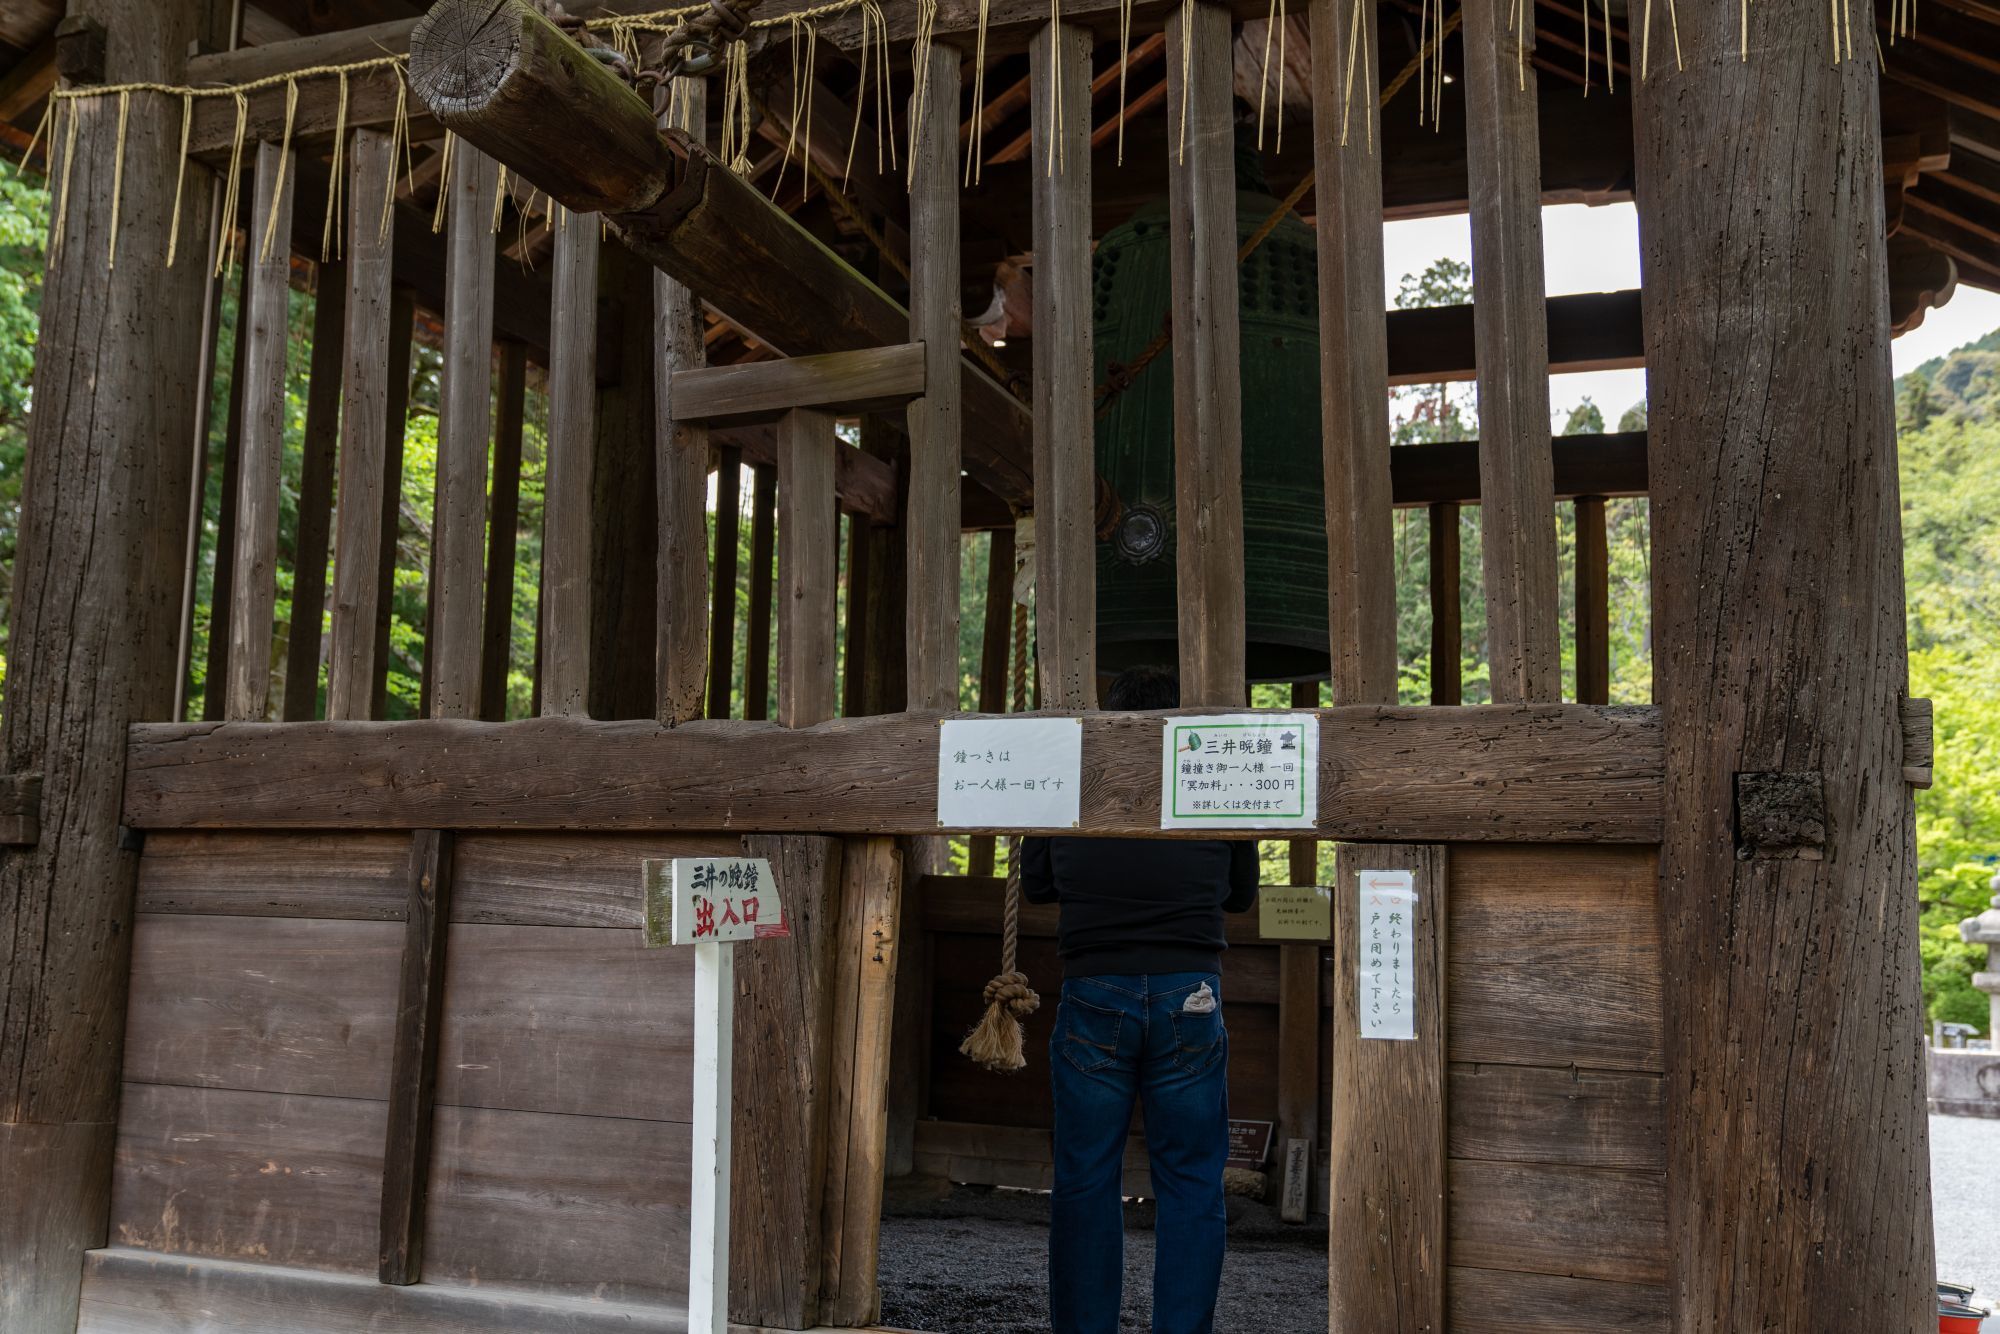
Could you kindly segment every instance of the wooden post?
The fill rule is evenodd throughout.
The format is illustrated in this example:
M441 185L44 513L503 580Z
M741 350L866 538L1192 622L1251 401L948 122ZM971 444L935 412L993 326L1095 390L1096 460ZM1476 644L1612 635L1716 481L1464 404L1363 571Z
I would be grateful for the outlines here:
M1474 276L1474 317L1480 424L1481 532L1492 701L1498 703L1556 701L1561 693L1552 455L1550 449L1546 302L1543 262L1536 78L1532 76L1533 18L1517 31L1501 0L1473 0L1464 7L1467 92L1467 150Z
M1462 640L1460 506L1454 502L1440 502L1429 505L1429 595L1432 618L1430 656L1430 703L1434 705L1460 705L1462 682Z
M431 717L476 718L479 714L483 555L488 452L491 424L494 252L490 223L499 181L496 162L462 141L455 144L449 184L449 240L444 354L438 436L438 495L433 537L433 616L427 632L426 657L431 676Z
M615 376L600 386L596 402L592 483L592 563L588 593L591 631L589 705L592 717L611 719L656 718L659 705L658 631L660 555L657 398L655 388L657 328L650 270L626 247L604 246L599 265L599 300L608 317L604 327L617 344ZM571 226L598 226L595 220L579 217Z
M1342 844L1337 847L1334 904L1333 1100L1329 1206L1332 1232L1329 1281L1330 1327L1334 1334L1418 1333L1445 1330L1445 1123L1441 1113L1445 1067L1447 895L1445 849L1436 845ZM1415 991L1413 1040L1363 1038L1359 970L1362 924L1360 901L1363 872L1410 871L1417 897L1411 962Z
M421 1278L438 1043L441 1035L446 939L449 930L453 868L453 833L447 830L418 830L412 835L408 879L407 907L384 1142L378 1278L385 1284L410 1285Z
M1608 558L1605 499L1601 497L1579 497L1574 503L1576 539L1575 618L1576 702L1603 705L1609 703L1610 673Z
M590 678L593 459L598 270L600 230L593 216L567 217L557 227L553 257L547 477L545 483L543 603L540 659L543 715L585 716Z
M375 612L376 620L368 716L375 719L387 719L387 684L393 615L393 594L401 521L401 494L411 372L410 362L415 314L415 295L407 286L393 289L390 306L389 384L385 423L385 451L383 456Z
M1038 33L1031 48L1033 184L1031 206L1037 277L1034 311L1034 446L1037 645L1046 707L1088 709L1096 707L1095 575L1096 571L1091 239L1091 35L1081 27L1052 23Z
M989 571L984 610L978 709L981 713L1001 713L1007 709L1007 677L1012 624L1015 536L1011 528L994 529L989 536ZM994 836L975 836L968 840L968 874L975 877L994 875L996 848Z
M930 48L928 67L918 71L916 99L926 110L912 121L910 204L911 278L910 340L926 347L926 392L908 407L910 441L907 537L908 708L948 710L957 708L961 489L961 309L957 111L960 105L961 54L941 42Z
M1903 780L1898 700L1907 690L1897 469L1889 341L1876 48L1862 31L1843 61L1831 59L1826 12L1802 0L1776 0L1748 12L1681 8L1682 71L1658 30L1649 78L1635 89L1636 179L1644 276L1659 692L1666 739L1662 903L1666 1076L1669 1278L1676 1331L1806 1329L1816 1324L1899 1331L1930 1327L1934 1275L1911 796ZM1798 839L1800 805L1822 821L1824 840ZM1791 127L1782 152L1746 127ZM1774 829L1758 791L1787 792Z
M671 385L674 372L705 366L704 317L699 301L686 286L656 272L652 281L659 331L656 337L657 469L659 540L657 597L658 719L672 723L702 716L705 687L709 717L729 717L736 554L737 461L726 450L719 476L712 606L707 517L709 433L705 425L676 421ZM681 78L676 113L684 116L681 127L699 140L706 122L706 81Z
M286 721L308 721L317 717L319 676L341 392L347 278L344 261L323 263L318 272L295 547L293 589L282 718Z
M526 383L526 347L515 340L503 340L499 350L498 414L492 453L493 463L487 541L479 716L488 722L506 719L508 678L512 647L514 572L517 546Z
M1184 704L1240 707L1246 696L1246 601L1241 488L1241 404L1230 13L1210 0L1196 0L1168 18L1168 99L1172 108L1169 155L1175 442L1176 521L1181 697Z
M1279 946L1278 1061L1278 1133L1273 1148L1281 1180L1280 1211L1284 1222L1304 1222L1310 1214L1316 1155L1321 1061L1321 945L1298 941ZM1318 841L1308 838L1288 842L1289 884L1318 885ZM1295 709L1317 709L1322 694L1317 682L1293 684L1290 702Z
M792 409L778 424L779 580L782 588L778 616L778 722L787 727L807 726L834 717L835 605L836 554L832 510L826 501L833 491L834 418L816 409Z
M708 942L694 944L695 974L693 1018L693 1153L690 1177L690 1265L686 1324L690 1334L728 1334L731 1221L732 1115L735 983L734 943Z
M1380 86L1373 8L1335 0L1313 0L1310 13L1313 60L1314 157L1320 204L1316 220L1320 332L1322 463L1328 549L1332 702L1336 705L1395 702L1397 687L1395 580L1391 490L1386 301L1383 262L1381 130L1373 88ZM1351 30L1358 15L1363 25L1356 41ZM1348 68L1354 53L1362 64L1359 70Z
M392 486L386 468L390 434L400 441L402 421L389 418L398 380L407 385L408 367L394 361L393 237L379 226L394 148L392 135L359 129L349 145L345 326L343 339L342 404L337 461L339 474L327 709L328 720L360 720L375 716L371 708L378 630L378 601L386 599L379 567L384 550L393 558L400 466ZM402 341L407 348L407 320Z
M291 215L297 165L294 154L269 143L259 143L253 184L252 228L248 241L248 305L239 315L239 337L245 338L242 457L237 485L239 528L234 553L235 593L226 610L230 648L225 714L229 720L263 721L268 709L276 587L286 400Z
M751 564L748 595L744 689L744 715L746 719L767 719L770 711L770 687L773 571L777 477L775 466L759 464L753 470L751 529Z
M841 711L844 716L856 716L864 713L869 663L867 646L870 620L872 546L869 520L859 512L848 515L846 572L847 592Z
M244 392L251 264L240 265L231 376L228 393L220 483L221 494L216 532L202 716L206 722L225 717L230 655L229 623L233 606L243 432Z
M170 717L192 451L182 447L198 393L205 209L184 216L179 264L163 268L179 161L179 103L134 92L124 146L116 273L106 274L120 115L116 97L76 104L74 195L42 288L33 413L28 421L0 749L6 773L43 775L40 843L0 854L0 981L8 1022L0 1026L0 1238L0 1329L73 1330L84 1249L104 1244L121 1067L136 857L119 834L127 723ZM199 7L188 0L75 0L69 12L102 20L109 34L108 78L178 83Z

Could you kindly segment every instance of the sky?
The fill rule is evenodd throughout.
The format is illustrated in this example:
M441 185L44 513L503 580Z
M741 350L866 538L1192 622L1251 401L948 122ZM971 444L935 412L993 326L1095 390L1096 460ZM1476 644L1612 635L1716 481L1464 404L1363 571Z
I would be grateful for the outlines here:
M1594 207L1583 205L1550 206L1543 210L1545 285L1549 295L1629 289L1640 286L1636 210L1630 202ZM1944 307L1929 312L1921 326L1892 343L1893 371L1898 375L2000 327L2000 295L1961 286ZM1470 217L1460 216L1392 222L1385 226L1386 289L1392 301L1404 275L1418 274L1440 257L1471 262ZM1645 396L1644 371L1634 369L1557 375L1551 378L1551 410L1557 430L1586 396L1603 410L1608 429L1615 429L1618 416Z

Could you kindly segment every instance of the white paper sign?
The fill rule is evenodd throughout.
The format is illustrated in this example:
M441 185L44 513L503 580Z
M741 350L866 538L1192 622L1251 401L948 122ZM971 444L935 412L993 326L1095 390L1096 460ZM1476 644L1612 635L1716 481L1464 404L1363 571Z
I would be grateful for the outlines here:
M943 828L1063 829L1080 824L1082 721L1076 718L949 719L941 723L938 774L938 825Z
M1364 871L1359 872L1358 969L1360 1036L1365 1039L1414 1040L1415 993L1413 959L1417 897L1411 871Z
M647 945L720 943L791 935L769 861L761 858L679 858L670 860L647 859L643 864L645 895L645 932Z
M1169 717L1164 724L1161 828L1210 828L1224 829L1309 828L1316 824L1318 719L1311 713L1259 713Z

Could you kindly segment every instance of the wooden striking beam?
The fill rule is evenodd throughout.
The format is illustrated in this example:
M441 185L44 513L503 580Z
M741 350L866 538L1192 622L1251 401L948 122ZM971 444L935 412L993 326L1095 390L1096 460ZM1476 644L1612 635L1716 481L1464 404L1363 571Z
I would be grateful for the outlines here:
M384 1141L378 1278L385 1284L410 1285L421 1279L438 1044L442 1030L444 961L450 915L454 836L450 830L421 829L412 834L404 937Z
M1645 365L1640 291L1575 294L1546 298L1544 317L1551 373L1633 368ZM1460 305L1388 311L1387 316L1388 381L1392 386L1469 381L1476 379L1477 365L1474 305Z
M591 670L591 578L593 542L592 520L597 342L599 228L586 216L558 228L555 240L545 492L540 665L542 714L578 716L586 714Z
M657 533L656 584L656 718L675 723L703 715L728 717L735 603L736 503L740 468L736 450L724 448L719 469L712 577L707 513L710 437L686 377L706 375L705 317L694 293L665 274L654 273L652 287L658 332L653 340ZM699 136L706 122L706 82L700 79L680 79L670 99L683 125Z
M486 555L479 700L479 717L489 721L501 721L506 717L508 679L512 645L514 574L519 514L526 384L526 349L519 343L509 340L501 342L496 396L498 411L493 448Z
M1056 23L1036 39L1030 53L1033 94L1031 131L1035 160L1046 169L1034 174L1031 195L1037 282L1033 306L1034 362L1035 577L1038 660L1044 701L1053 707L1090 708L1096 705L1096 570L1091 237L1090 230L1091 158L1087 140L1090 126L1091 43L1086 30ZM1011 568L989 584L988 635L995 633L994 592L1004 593L1000 611L1011 610ZM1008 622L1001 620L998 638L1004 652Z
M732 424L776 420L795 407L810 407L847 415L898 407L926 392L925 344L909 343L877 348L677 371L672 376L672 392L678 421Z
M778 576L783 592L778 604L778 722L787 727L807 727L835 716L836 604L836 512L831 502L833 449L837 448L833 417L816 409L793 409L779 425L778 499L781 510L778 527Z
M347 277L344 260L322 264L318 273L294 550L294 572L282 717L286 721L304 721L317 717L322 629L326 601L329 539L332 515L342 380Z
M1645 431L1552 437L1553 485L1551 503L1590 495L1605 497L1646 495L1648 488L1647 438ZM1405 507L1443 503L1479 504L1482 497L1478 441L1455 441L1432 444L1402 446L1388 450L1394 506Z
M1180 109L1178 146L1169 149L1175 461L1180 678L1183 701L1222 706L1240 705L1247 698L1237 248L1229 12L1207 0L1197 0L1168 21L1170 98Z
M550 718L501 724L438 720L390 724L138 724L131 730L123 821L137 828L555 828L748 830L935 834L937 714L903 713L851 719L795 729L723 720L663 725ZM1656 841L1662 753L1654 710L1554 705L1322 709L1320 838L1444 841ZM1084 714L1086 754L1094 777L1083 794L1081 829L1047 832L1175 837L1159 828L1159 713Z

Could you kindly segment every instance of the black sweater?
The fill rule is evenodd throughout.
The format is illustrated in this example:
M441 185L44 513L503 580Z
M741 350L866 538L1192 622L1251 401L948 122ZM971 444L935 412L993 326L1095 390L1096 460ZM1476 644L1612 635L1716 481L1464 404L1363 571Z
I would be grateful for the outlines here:
M1224 941L1222 913L1247 911L1256 902L1258 871L1256 842L1153 840L1076 837L1029 837L1022 840L1022 893L1030 903L1060 903L1059 946L1066 976L1122 975L1219 970Z

